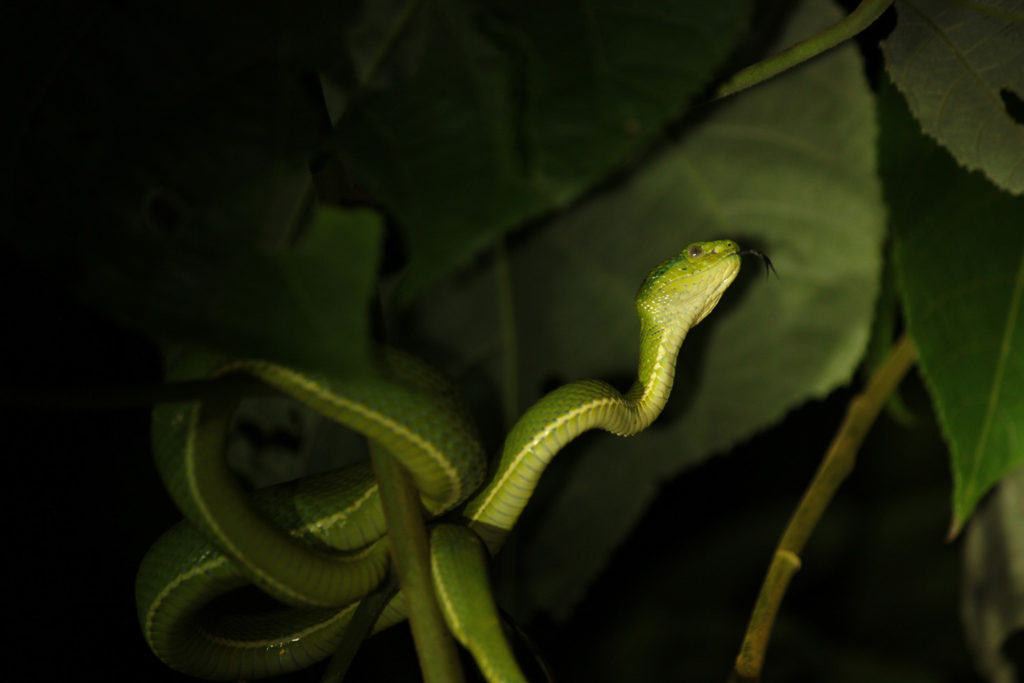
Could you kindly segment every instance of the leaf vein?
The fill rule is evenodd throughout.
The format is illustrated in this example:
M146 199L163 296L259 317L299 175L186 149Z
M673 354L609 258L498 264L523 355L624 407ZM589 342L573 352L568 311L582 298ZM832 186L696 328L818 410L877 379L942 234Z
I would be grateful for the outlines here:
M1022 248L1020 261L1013 293L1011 297L1006 323L1002 336L1001 345L987 404L981 431L972 458L970 477L965 481L966 493L971 493L976 484L982 454L987 444L1003 383L1006 366L1010 356L1010 349L1013 336L1024 290L1024 248Z

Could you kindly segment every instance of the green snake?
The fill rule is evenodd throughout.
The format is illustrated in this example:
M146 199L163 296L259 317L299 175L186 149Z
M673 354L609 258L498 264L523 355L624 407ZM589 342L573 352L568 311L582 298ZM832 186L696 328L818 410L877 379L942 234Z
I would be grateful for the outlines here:
M234 402L225 400L158 405L153 414L153 438L156 463L167 490L187 519L160 537L142 561L135 586L142 634L155 654L168 665L187 674L210 679L240 679L281 674L308 666L333 654L359 601L385 578L389 568L386 528L372 471L367 465L344 469L247 494L228 470L223 454ZM205 353L190 354L169 373L169 379L182 380L242 373L256 377L364 436L396 457L411 473L427 513L435 515L460 508L453 523L436 524L430 530L431 562L439 604L453 635L472 653L488 681L525 681L505 642L487 581L486 558L498 551L528 501L546 465L563 446L583 432L597 427L624 437L644 430L664 408L672 386L677 354L688 331L710 313L739 272L742 253L762 254L724 240L694 243L650 272L635 298L641 326L638 378L625 395L602 381L582 380L560 387L538 401L513 425L488 485L476 493L485 475L485 456L464 407L448 381L416 359L394 351L381 351L379 377L343 380L303 373L265 361L228 359ZM226 594L251 583L282 604L248 614L224 607ZM375 631L405 619L405 603L400 591L380 615Z

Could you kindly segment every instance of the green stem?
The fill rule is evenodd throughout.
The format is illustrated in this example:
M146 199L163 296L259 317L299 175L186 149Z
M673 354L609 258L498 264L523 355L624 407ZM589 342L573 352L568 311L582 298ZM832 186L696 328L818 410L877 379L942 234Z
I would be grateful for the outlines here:
M854 11L836 24L804 41L793 46L776 55L741 70L716 90L716 98L723 98L769 79L834 47L856 35L869 26L892 4L893 0L863 0Z
M502 351L502 407L505 431L510 430L519 414L518 401L518 349L514 300L508 251L505 239L500 239L495 250L495 273L498 297L499 322Z
M372 632L373 628L384 609L397 592L398 586L392 573L389 579L368 595L361 599L354 615L346 629L341 642L321 676L320 683L342 683L361 645Z
M408 472L391 454L371 443L371 455L390 537L393 567L408 608L408 617L425 683L460 683L464 680L454 641L451 637L436 601L431 575L428 542L419 495Z
M379 44L379 48L364 72L357 74L358 84L362 87L366 86L375 78L384 62L392 53L402 36L409 26L414 15L421 4L420 0L409 0L397 13L387 33Z
M755 605L730 681L745 683L759 681L774 618L790 580L800 565L799 556L812 532L840 485L853 469L857 452L884 405L915 360L916 355L910 340L905 335L897 341L885 360L871 378L865 390L850 402L845 417L813 479L788 524L778 545Z

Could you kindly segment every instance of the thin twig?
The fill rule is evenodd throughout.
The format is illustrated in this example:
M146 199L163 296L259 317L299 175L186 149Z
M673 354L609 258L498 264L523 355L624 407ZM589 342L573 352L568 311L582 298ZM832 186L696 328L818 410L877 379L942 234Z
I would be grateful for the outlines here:
M747 67L734 75L716 91L716 98L723 98L769 79L834 47L859 33L869 26L892 4L893 0L863 0L856 9L846 17L827 29L773 56Z
M850 402L845 417L813 479L788 524L778 545L754 608L730 681L737 683L751 683L759 680L774 618L790 580L801 564L799 557L808 539L840 485L853 469L857 452L888 398L914 362L916 355L911 341L904 335L896 343L885 360L873 375L864 391Z
M495 248L495 275L497 290L502 366L502 411L505 431L510 430L519 413L518 382L519 377L518 366L518 346L516 320L510 261L506 240L500 239Z
M373 628L384 609L398 591L397 583L392 573L386 581L369 594L361 599L351 620L346 628L340 644L329 661L321 677L320 683L342 683L363 642L371 635Z

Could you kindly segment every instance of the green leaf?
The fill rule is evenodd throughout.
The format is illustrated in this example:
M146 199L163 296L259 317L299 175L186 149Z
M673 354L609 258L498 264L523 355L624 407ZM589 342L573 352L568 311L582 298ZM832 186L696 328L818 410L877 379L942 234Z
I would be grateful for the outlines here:
M880 95L882 169L891 211L896 263L908 327L918 351L920 369L926 380L951 451L954 485L951 535L957 534L986 490L1024 461L1021 436L1024 432L1024 219L1024 201L997 189L978 174L962 171L945 151L921 135L902 98L886 83Z
M760 262L750 261L717 310L686 339L677 366L677 382L665 413L648 432L625 440L605 434L588 435L559 455L544 477L520 524L518 605L527 612L541 607L564 615L644 512L662 482L773 423L808 398L820 397L847 381L865 351L880 274L884 216L874 162L874 106L856 51L848 46L776 80L724 102L622 184L594 196L514 246L511 263L520 356L520 392L525 407L554 385L587 377L605 378L625 390L635 376L639 334L633 301L640 282L650 269L694 240L727 237L769 253L781 278L765 280ZM461 358L492 358L501 347L493 277L487 272L472 280L461 278L421 310L420 331ZM796 15L782 42L804 37L837 20L837 9L809 2ZM500 369L496 361L486 367L493 382L500 382Z
M217 252L186 244L122 243L130 260L98 264L80 284L80 294L100 308L113 311L124 324L150 334L214 347L236 356L257 356L313 370L352 375L369 371L369 301L375 287L381 225L379 217L370 211L320 207L303 238L295 247L272 249L249 245Z
M666 3L660 0L627 3L599 0L583 4L541 2L485 3L445 0L421 4L399 36L394 58L409 62L407 42L416 43L419 61L413 73L400 69L393 87L368 88L349 104L336 130L339 153L350 173L395 215L406 238L411 262L403 284L407 295L460 265L509 230L556 207L565 206L598 180L648 146L667 122L679 117L690 100L714 75L750 13L747 0Z
M961 164L971 170L979 170L1000 187L1018 195L1024 192L1024 121L1014 119L1009 110L1009 101L1024 99L1024 7L1019 0L982 0L966 3L943 0L901 0L897 5L898 23L890 38L882 43L888 74L910 103L910 108L926 133L948 149Z
M18 143L15 223L5 227L22 256L53 277L62 278L88 303L129 327L155 337L185 340L239 355L251 354L332 372L364 371L369 340L367 305L376 274L380 222L376 214L321 208L311 219L314 193L310 165L331 133L318 90L308 86L310 68L328 72L337 83L350 83L348 54L337 46L351 10L336 3L304 7L304 11L254 6L243 12L229 6L181 2L155 11L130 8L89 13L55 51L63 57L28 81L38 82ZM48 36L42 14L24 36ZM43 46L26 40L24 54L46 52Z

